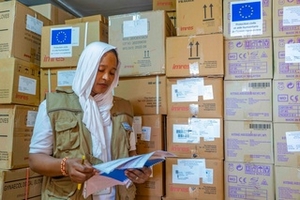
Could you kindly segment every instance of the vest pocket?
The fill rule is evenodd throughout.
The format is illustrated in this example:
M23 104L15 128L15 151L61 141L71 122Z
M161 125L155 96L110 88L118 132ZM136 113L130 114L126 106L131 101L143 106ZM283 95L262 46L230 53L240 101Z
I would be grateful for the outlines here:
M62 151L66 150L70 150L75 149L79 146L79 131L78 124L77 120L75 120L71 119L71 121L61 120L57 120L55 124L55 128L57 139L56 137L57 146L58 150Z

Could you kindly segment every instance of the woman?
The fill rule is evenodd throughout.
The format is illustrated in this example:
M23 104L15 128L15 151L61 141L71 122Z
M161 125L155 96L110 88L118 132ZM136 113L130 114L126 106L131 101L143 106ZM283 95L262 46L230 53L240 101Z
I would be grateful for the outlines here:
M119 70L120 64L115 47L102 42L93 42L86 47L80 56L71 90L63 90L59 89L54 93L48 93L46 98L40 105L31 141L29 155L29 165L32 170L44 176L42 188L42 199L84 199L82 195L83 186L79 189L77 184L82 184L90 178L98 173L92 166L92 165L124 157L136 155L135 142L135 137L130 129L133 115L131 104L127 101L121 98L113 97L112 92L113 88L117 86L119 75ZM117 186L99 191L87 198L96 200L110 199L134 199L135 193L135 187L133 183L128 186ZM126 170L125 174L134 183L142 183L146 181L151 174L151 169L145 167L142 169L134 169ZM84 162L82 162L82 156L86 156Z

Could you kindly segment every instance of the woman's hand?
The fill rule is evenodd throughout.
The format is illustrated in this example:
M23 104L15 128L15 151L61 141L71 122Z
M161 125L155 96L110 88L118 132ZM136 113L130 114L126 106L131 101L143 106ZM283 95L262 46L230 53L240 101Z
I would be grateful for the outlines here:
M68 158L66 161L66 165L67 173L71 180L76 183L83 183L97 173L96 172L96 171L89 162L85 160L83 164L82 163L82 159L74 158Z
M143 183L147 181L151 175L152 173L152 169L147 167L144 167L140 169L127 169L125 172L125 174L132 182L137 183Z

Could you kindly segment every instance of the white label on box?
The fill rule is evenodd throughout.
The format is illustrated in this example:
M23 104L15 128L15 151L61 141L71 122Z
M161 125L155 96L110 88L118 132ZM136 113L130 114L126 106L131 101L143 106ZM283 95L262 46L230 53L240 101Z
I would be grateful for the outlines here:
M58 28L51 28L50 31L50 56L51 58L64 57L72 57L72 46L78 46L79 44L79 28L65 27L62 27Z
M64 71L58 71L57 74L57 86L70 86L72 85L75 74L75 70L68 70Z
M36 95L36 91L37 81L34 79L22 76L19 76L19 79L18 92L34 95Z
M205 86L204 87L204 91L203 100L213 100L214 98L213 93L213 89L212 85L207 85Z
M173 143L198 143L200 142L200 138L198 132L194 130L193 130L191 126L186 124L173 124Z
M143 126L142 129L142 138L141 139L145 141L150 141L151 139L151 127L149 127Z
M123 23L123 36L124 38L127 37L146 36L148 33L148 28L147 19L139 19L135 20L125 21Z
M174 165L172 167L172 183L179 184L200 185L199 184L200 182L199 175L196 170L192 170L188 167L186 166L182 166Z
M288 43L290 44L285 44L285 63L300 63L300 43Z
M26 29L35 33L39 35L41 35L43 24L44 23L40 20L27 14L26 17Z
M204 178L206 175L206 164L205 159L178 159L177 162L178 166L182 167L186 167L186 165L189 169L197 172L198 176L197 178Z
M135 133L135 134L140 133L142 133L142 117L140 116L134 116L133 121L133 122L132 126Z
M238 1L230 2L230 11L231 15L230 22L230 36L240 36L257 35L261 35L263 32L263 13L262 2L261 0L255 1L251 1L248 0L244 1Z
M220 138L220 119L214 119L196 118L190 118L190 126L191 126L193 130L197 130L198 134L200 137L209 138Z
M283 7L283 23L282 21L283 26L296 26L300 25L300 6L286 6L288 7Z
M286 136L287 150L289 152L300 152L300 131L294 131L292 132L286 132Z
M189 66L190 75L192 76L199 75L199 66L198 62L193 62L195 63L190 63Z
M179 83L172 85L171 91L172 93L172 102L197 102L198 100L198 85L194 84L192 84L181 82L183 83Z
M204 178L203 176L202 183L207 184L213 184L213 169L206 169L206 174Z
M34 127L35 121L36 121L37 111L29 111L27 112L27 116L26 120L27 118L26 125L28 127Z

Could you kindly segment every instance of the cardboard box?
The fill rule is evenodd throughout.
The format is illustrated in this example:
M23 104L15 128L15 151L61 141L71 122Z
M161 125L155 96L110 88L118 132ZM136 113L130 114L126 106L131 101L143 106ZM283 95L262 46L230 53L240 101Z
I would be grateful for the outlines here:
M296 49L300 42L300 36L297 36L293 37L283 37L275 38L273 39L274 43L274 54L273 52L274 58L274 80L285 79L299 79L300 77L300 69L299 65L300 61L297 57L297 55L294 55L294 51L296 51L292 49Z
M25 167L28 167L29 146L37 113L38 107L36 106L10 105L0 105L0 159L0 169L13 169Z
M215 200L224 199L224 195L223 182L224 178L223 169L223 160L206 159L168 158L166 160L166 197L174 199L187 199L191 198L195 199L199 199Z
M222 118L224 109L223 104L223 78L196 77L194 78L167 78L168 112L168 116L173 117L202 117L206 118L213 117L211 118L218 117Z
M252 121L224 121L224 128L225 160L228 161L239 162L256 163L261 163L274 164L273 136L273 127L272 122Z
M121 62L120 77L155 75L165 75L165 42L167 36L176 36L176 31L170 19L164 10L159 10L157 11L150 11L126 14L123 15L109 16L109 43L112 45L117 47Z
M174 27L176 28L177 26L176 17L177 19L176 11L168 11L166 12L170 19Z
M167 150L175 154L179 157L186 158L194 158L217 159L224 159L224 150L223 141L224 137L223 128L223 118L183 118L167 117Z
M135 198L137 200L160 200L163 198L160 196L148 196L140 195L136 195Z
M174 11L176 10L176 6L177 0L152 0L152 10L159 10Z
M300 34L299 16L296 14L299 9L300 5L300 1L274 1L273 10L273 37L282 37L289 36L287 37L299 36Z
M99 21L105 24L108 24L108 20L107 17L104 16L100 14L96 15L94 15L83 17L78 18L70 19L65 20L65 24L75 24L79 23L88 22Z
M254 20L240 21L242 22L236 24L231 22L231 19L232 15L238 16L240 14L237 11L232 13L232 10L230 6L231 3L241 3L240 5L245 4L243 3L247 3L250 1L238 0L224 0L223 3L223 24L224 30L223 32L225 39L236 39L260 37L260 38L267 37L272 37L272 20L273 22L272 13L272 2L274 1L268 0L261 1L262 11L260 15L260 20ZM231 27L235 25L236 31L233 35L231 32ZM258 16L256 15L259 14L260 9L253 9L255 13L254 16ZM256 2L258 1L253 1Z
M122 78L120 78L118 86L114 90L115 95L126 99L130 101L133 107L134 113L136 115L143 115L147 114L151 115L156 114L167 114L167 105L166 82L166 76L144 76L146 77Z
M72 67L68 67L52 68L45 69L47 68L41 68L40 83L40 99L42 102L45 98L46 93L55 91L57 87L64 88L72 88L72 85L75 74L76 68L76 66Z
M276 195L276 199L279 200L294 199L298 199L300 198L300 194L299 185L300 185L299 168L297 167L291 167L275 166L275 183L276 191L275 189Z
M19 168L21 169L11 170L1 170L0 173L0 199L7 199L22 200L26 199L35 200L40 200L41 198L42 176L34 172L28 168Z
M30 8L38 12L44 16L52 21L53 23L52 25L64 24L66 20L75 18L76 17L72 14L57 6L50 3L46 3L44 4L30 6Z
M166 77L184 77L207 76L213 76L224 77L224 52L223 43L224 43L222 34L212 34L210 35L184 36L170 37L166 38Z
M300 80L294 79L296 80L273 80L273 86L274 84L273 91L273 121L276 122L289 122L291 123L300 122L299 108L300 106L299 96L300 86Z
M250 38L246 39L226 40L225 43L225 75L224 79L227 80L257 79L273 79L273 51L272 38Z
M165 195L165 171L164 167L165 163L160 163L158 164L153 166L152 169L152 174L150 178L145 182L141 184L136 184L136 189L137 187L136 194L136 195L140 196L155 197L160 197L164 195ZM151 197L150 200L152 200Z
M1 59L0 66L0 72L1 76L0 83L0 104L14 104L35 105L39 105L40 102L39 97L39 85L40 81L39 70L39 66L35 65L35 64L18 59L12 58L5 59Z
M13 57L21 59L25 61L35 63L36 65L40 65L41 56L40 52L41 46L41 31L43 26L51 25L51 21L42 15L30 8L15 0L10 1L0 2L0 11L1 15L0 20L0 39L1 37L0 46L0 59L5 58L9 58Z
M300 156L299 151L297 151L293 152L289 151L288 146L286 134L289 133L294 133L297 135L299 135L300 126L299 122L294 122L296 123L274 123L274 150L275 166L286 166L299 168L300 164Z
M177 35L180 36L198 35L203 34L222 33L223 31L222 23L223 19L222 10L222 1L218 0L202 0L186 1L178 0L176 5L177 19Z
M272 121L273 112L272 101L272 79L260 79L255 80L248 80L224 81L224 120L247 120L268 121Z
M138 154L143 154L152 152L156 150L165 150L166 148L165 142L166 132L166 115L143 115L139 116L134 116L133 125L134 132L138 135L137 136L136 150Z
M272 164L251 163L235 162L230 162L224 161L224 173L225 181L224 179L225 189L224 187L225 193L225 200L248 199L260 199L271 200L275 199L275 188L274 165Z
M41 68L50 68L61 67L76 66L79 58L83 50L86 46L92 42L97 41L108 42L108 29L107 25L99 21L94 21L92 22L87 22L75 24L67 24L63 25L47 26L42 28L42 32L43 38L42 38L41 61Z

